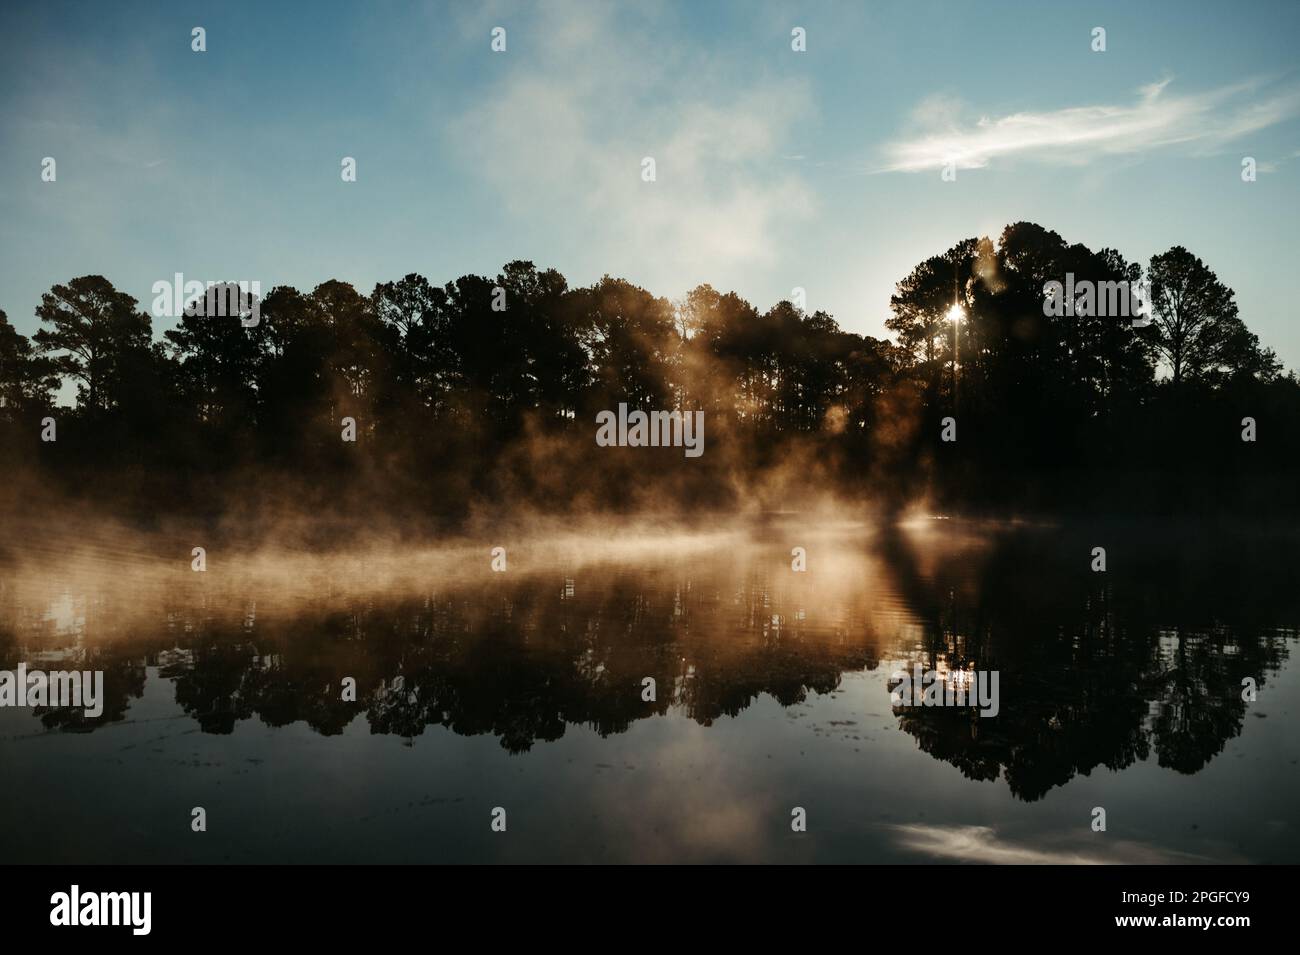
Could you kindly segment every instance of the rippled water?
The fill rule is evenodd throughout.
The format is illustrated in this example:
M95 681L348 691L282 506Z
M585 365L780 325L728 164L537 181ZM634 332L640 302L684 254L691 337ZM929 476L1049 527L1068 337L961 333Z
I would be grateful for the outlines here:
M1300 620L1294 533L1158 526L1043 527L922 519L891 527L775 518L760 526L695 534L602 533L598 539L495 541L403 553L370 549L341 556L210 554L207 573L191 573L187 548L176 557L109 550L0 570L0 667L103 669L107 707L98 721L69 710L0 709L0 800L7 862L190 861L1300 861L1300 751L1294 723L1300 683L1290 662ZM891 706L889 675L917 663L940 670L998 670L1000 713ZM506 572L491 571L490 545L506 543ZM1090 570L1092 547L1106 546L1107 572ZM793 546L807 548L807 572L791 571ZM207 832L191 832L191 808L207 810ZM489 828L495 806L506 810L506 832ZM807 832L791 831L794 807L806 811ZM1091 830L1094 807L1106 809L1107 831ZM1257 682L1258 700L1243 700L1243 679ZM345 679L356 680L356 702L344 699Z

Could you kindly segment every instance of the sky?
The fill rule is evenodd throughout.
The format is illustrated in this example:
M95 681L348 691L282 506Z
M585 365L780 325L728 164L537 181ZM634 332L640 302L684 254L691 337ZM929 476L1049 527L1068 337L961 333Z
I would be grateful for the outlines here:
M1243 319L1290 369L1300 369L1300 331L1294 318L1300 163L1299 3L734 2L630 3L524 0L471 3L30 3L7 0L0 21L0 303L19 332L32 334L41 293L77 275L102 274L150 308L153 283L174 276L310 288L335 277L366 291L414 271L439 284L466 273L493 275L515 258L560 270L575 287L612 274L674 300L704 281L766 308L803 287L809 310L826 309L845 329L883 337L893 285L926 257L1023 219L1144 263L1175 244L1190 248L1236 291ZM1256 159L1257 181L1242 182L1242 158ZM342 158L356 159L356 182L342 181ZM56 181L41 181L43 158L56 159ZM491 50L493 27L505 28L506 51ZM196 26L206 30L206 52L190 49ZM643 158L655 158L655 182L642 181ZM791 49L795 27L806 31L806 51ZM1095 27L1105 28L1105 52L1093 51Z

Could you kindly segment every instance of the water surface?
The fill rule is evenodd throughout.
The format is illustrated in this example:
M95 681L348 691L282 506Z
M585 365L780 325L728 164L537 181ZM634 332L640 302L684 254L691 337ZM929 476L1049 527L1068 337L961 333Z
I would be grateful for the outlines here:
M890 526L774 518L757 526L674 534L618 533L510 543L507 572L492 572L489 542L397 553L255 557L213 554L207 573L192 573L188 559L108 549L67 557L33 546L43 563L0 572L0 667L104 669L108 704L99 721L65 710L0 709L0 797L6 862L329 862L550 861L1041 862L1300 862L1300 750L1294 726L1300 683L1289 660L1297 640L1296 534L1276 530L1231 533L1202 526L1032 526L921 519ZM936 670L998 670L1000 713L891 707L889 675L917 663ZM807 548L807 572L791 571L793 546ZM1107 547L1106 573L1089 569L1096 545ZM190 831L194 806L207 810L207 832ZM490 830L493 808L506 809L506 832ZM793 808L806 810L807 832L791 831ZM1106 809L1107 831L1091 830L1094 807ZM1245 678L1259 686L1256 701L1242 699ZM344 700L344 679L356 680L357 701ZM655 701L643 700L646 677L655 680Z

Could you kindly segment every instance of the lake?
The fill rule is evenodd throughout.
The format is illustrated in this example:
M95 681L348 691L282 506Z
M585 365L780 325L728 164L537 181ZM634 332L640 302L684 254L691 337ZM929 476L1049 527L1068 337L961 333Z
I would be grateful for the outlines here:
M924 517L885 523L780 516L672 531L630 524L413 546L373 542L340 552L207 549L205 572L192 571L189 541L143 546L11 544L0 574L0 667L103 670L104 714L93 721L74 709L0 708L0 798L8 863L163 862L1300 862L1300 743L1294 730L1300 684L1292 659L1300 623L1295 529L1118 521L1053 525ZM918 666L944 674L997 672L999 710L892 705L891 674ZM207 831L192 831L194 808L203 807ZM505 570L493 570L492 547L505 548ZM803 548L806 571L792 570L793 548ZM1106 570L1094 571L1094 547L1105 548Z

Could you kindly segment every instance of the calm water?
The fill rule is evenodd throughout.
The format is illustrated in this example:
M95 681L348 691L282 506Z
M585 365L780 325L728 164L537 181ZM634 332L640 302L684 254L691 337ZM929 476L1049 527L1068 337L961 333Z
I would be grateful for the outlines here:
M37 575L0 572L0 667L104 669L108 706L98 722L67 711L0 710L0 810L7 821L2 850L7 862L698 861L1037 862L1300 861L1300 746L1295 727L1300 681L1292 661L1300 615L1295 533L1230 534L1217 527L1021 527L927 519L887 527L774 520L745 532L634 538L609 530L595 552L511 544L507 572L490 571L489 543L438 559L437 550L376 565L365 556L268 570L215 554L205 575L189 571L188 547L162 570L143 569L157 556L105 552L62 572L57 557ZM982 719L973 710L892 708L887 681L897 667L998 670L1000 714ZM791 572L791 546L808 548L808 572ZM1107 547L1107 573L1090 571L1092 546ZM207 809L208 832L190 832L193 806ZM791 808L807 810L807 833L791 832ZM490 831L492 807L506 809L507 832ZM1107 810L1107 832L1089 828L1096 806ZM1257 701L1242 701L1244 677L1258 682ZM642 701L644 677L656 680L657 701ZM346 677L357 680L357 702L342 699Z

